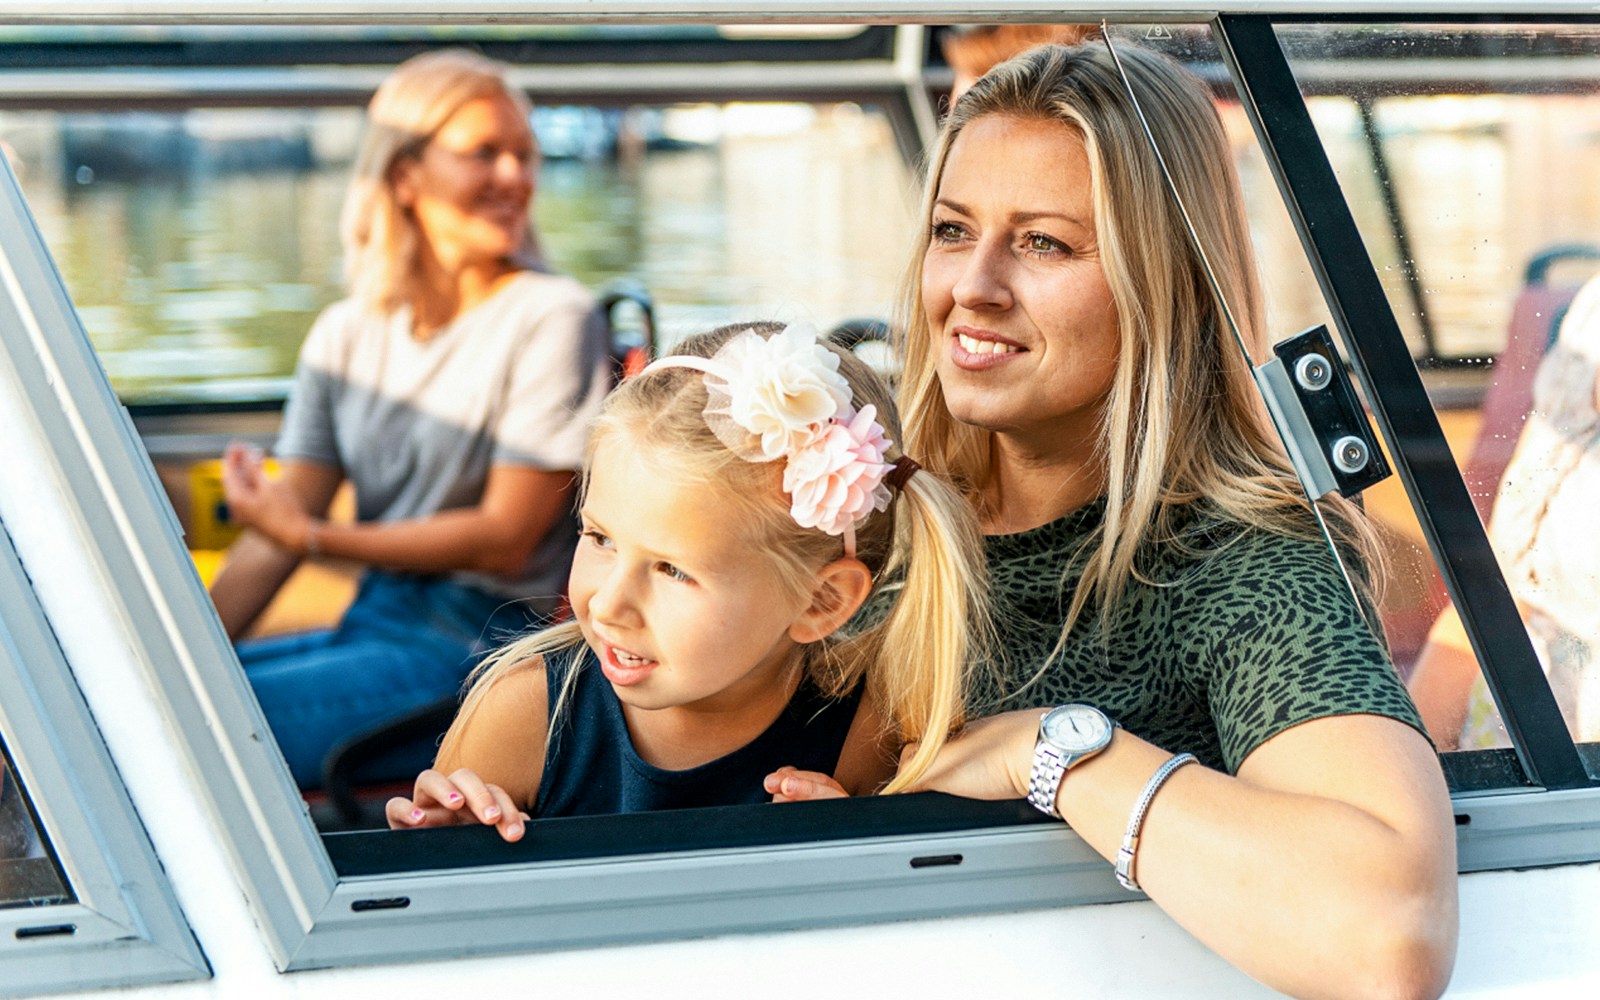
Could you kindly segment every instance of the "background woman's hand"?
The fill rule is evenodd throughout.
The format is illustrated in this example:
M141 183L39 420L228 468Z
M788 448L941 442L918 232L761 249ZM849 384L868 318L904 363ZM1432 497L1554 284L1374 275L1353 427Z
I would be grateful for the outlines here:
M267 475L260 450L236 441L228 445L223 457L222 485L231 521L256 530L284 549L297 553L304 552L312 518L298 493L285 482Z
M1034 748L1043 711L1035 708L1015 711L974 721L944 746L927 772L910 791L940 791L964 797L980 799L1026 798ZM912 743L902 752L901 761L909 759L917 745Z
M479 823L496 827L505 841L517 841L523 836L528 815L519 810L507 792L497 785L486 783L471 769L459 768L447 776L433 769L423 771L417 778L411 798L396 796L386 803L385 813L390 829L406 829Z
M819 772L803 771L791 766L784 766L764 778L764 789L773 796L773 802L789 802L848 797L849 793L831 776Z

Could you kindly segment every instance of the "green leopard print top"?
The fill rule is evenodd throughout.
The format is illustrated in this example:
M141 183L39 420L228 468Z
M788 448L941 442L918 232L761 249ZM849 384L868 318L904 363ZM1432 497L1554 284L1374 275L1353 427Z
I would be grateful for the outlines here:
M1303 721L1345 714L1375 714L1397 719L1425 733L1422 722L1380 642L1363 622L1329 549L1319 541L1299 540L1190 513L1179 530L1189 554L1172 545L1151 547L1156 554L1138 565L1145 582L1130 580L1108 633L1093 610L1081 615L1056 661L1043 676L1028 684L1057 642L1079 573L1062 571L1101 525L1105 504L1098 500L1064 518L1025 532L985 538L996 629L1004 655L1001 665L975 671L969 698L969 717L1080 700L1099 706L1129 731L1171 752L1192 751L1205 765L1234 773L1247 754L1271 737ZM876 619L887 607L877 600L867 614Z

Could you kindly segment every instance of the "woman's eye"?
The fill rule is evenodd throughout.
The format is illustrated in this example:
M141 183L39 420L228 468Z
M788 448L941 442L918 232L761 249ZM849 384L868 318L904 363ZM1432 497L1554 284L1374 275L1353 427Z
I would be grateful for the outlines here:
M672 564L663 562L657 564L658 571L672 580L679 582L692 582L693 579Z
M1024 239L1024 245L1028 252L1036 254L1045 254L1064 253L1066 249L1062 243L1044 234L1038 233L1028 233Z
M964 237L964 230L958 224L947 222L934 222L931 227L931 239L937 243L949 243L958 241Z

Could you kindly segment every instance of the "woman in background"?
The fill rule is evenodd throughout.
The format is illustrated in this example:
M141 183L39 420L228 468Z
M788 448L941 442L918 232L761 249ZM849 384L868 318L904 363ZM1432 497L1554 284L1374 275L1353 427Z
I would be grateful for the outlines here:
M235 444L224 459L224 484L231 517L247 527L210 591L230 638L242 637L303 558L320 554L368 566L353 604L334 630L239 644L239 656L298 784L317 787L328 750L349 736L455 693L481 652L557 612L575 544L572 485L583 456L586 427L607 389L609 373L604 331L589 294L576 281L542 271L529 213L539 156L526 98L505 80L504 67L468 51L446 50L415 57L396 69L375 94L341 223L350 296L323 311L304 343L276 451L283 468L277 479L265 475L259 455ZM325 520L335 490L347 479L355 487L355 523ZM384 775L412 775L428 764L433 746L379 764Z

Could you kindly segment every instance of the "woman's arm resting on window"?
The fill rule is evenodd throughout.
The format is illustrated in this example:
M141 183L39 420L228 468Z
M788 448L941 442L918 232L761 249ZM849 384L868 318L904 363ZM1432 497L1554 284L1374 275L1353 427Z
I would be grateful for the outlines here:
M300 562L300 556L255 528L248 528L229 550L225 564L210 586L211 598L230 639L236 640L247 632ZM286 459L277 480L267 479L260 468L260 460L238 445L230 445L224 460L224 485L233 520L252 526L261 504L270 503L286 506L307 516L324 516L343 477L332 465Z
M1304 722L1266 741L1245 759L1236 777L1192 765L1175 771L1149 806L1138 847L1136 877L1145 891L1174 919L1241 970L1276 989L1297 997L1436 997L1448 983L1458 931L1453 815L1439 764L1426 739L1403 723L1375 715L1349 715ZM1172 754L1119 729L1109 749L1069 771L1058 801L1068 822L1099 854L1115 858L1131 810L1147 779ZM1025 797L1040 710L1026 710L979 721L942 753L921 787L981 798Z

